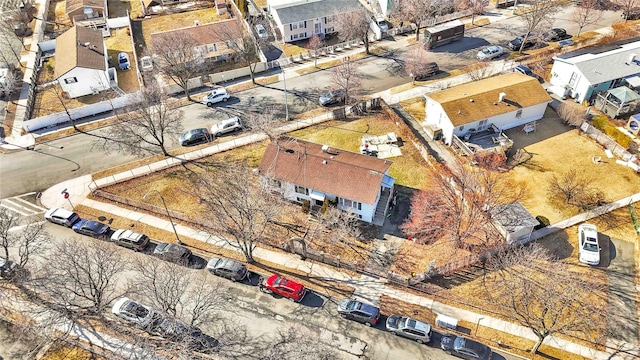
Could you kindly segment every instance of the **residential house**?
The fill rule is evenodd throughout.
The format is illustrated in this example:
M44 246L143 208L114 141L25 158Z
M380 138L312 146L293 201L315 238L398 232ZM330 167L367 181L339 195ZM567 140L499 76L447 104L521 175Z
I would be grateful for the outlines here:
M196 50L200 53L202 57L211 61L219 61L228 59L234 52L230 37L235 37L236 41L241 41L244 29L240 26L238 21L234 19L230 19L202 25L198 25L157 33L151 34L151 49L155 41L156 44L162 37L169 36L173 39L181 39L190 38L194 39L197 45Z
M361 6L357 0L301 0L296 1L280 0L267 0L268 10L281 34L284 42L291 42L309 38L316 34L323 38L327 34L331 34L336 32L334 20L337 15L362 10Z
M106 48L101 31L76 25L56 38L56 48L54 76L68 97L73 98L96 93L111 88L111 81L117 82L115 69L109 69Z
M283 137L272 143L267 147L258 169L262 181L274 191L281 193L285 199L299 203L309 201L312 206L319 207L326 201L335 202L339 209L353 212L361 220L378 225L382 225L386 216L394 185L394 179L388 175L391 161L338 149L293 138Z
M107 27L106 20L108 17L108 8L105 0L66 0L66 14L73 23L74 25L78 25L86 27L99 28L103 28Z
M523 244L528 242L535 227L539 225L539 221L528 212L520 202L515 202L496 207L492 213L493 222L496 228L505 239L508 244Z
M469 83L425 95L425 108L426 116L422 126L429 131L440 133L447 146L452 144L454 137L462 138L481 131L488 130L501 134L501 131L541 119L551 98L536 78L515 72Z
M628 84L632 87L640 87L640 38L634 38L609 44L592 47L558 55L553 58L554 62L551 71L550 90L559 95L573 98L577 102L590 101L595 100L597 93Z

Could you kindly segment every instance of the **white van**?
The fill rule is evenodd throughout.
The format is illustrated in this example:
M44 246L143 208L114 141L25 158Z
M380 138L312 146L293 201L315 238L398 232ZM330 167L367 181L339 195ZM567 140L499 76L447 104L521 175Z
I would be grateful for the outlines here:
M202 103L207 105L208 107L212 107L214 103L222 102L226 102L230 97L230 96L225 88L220 86L215 86L210 93L203 98Z
M381 14L375 14L373 17L373 18L380 30L385 31L389 30L389 28L388 24L385 19Z

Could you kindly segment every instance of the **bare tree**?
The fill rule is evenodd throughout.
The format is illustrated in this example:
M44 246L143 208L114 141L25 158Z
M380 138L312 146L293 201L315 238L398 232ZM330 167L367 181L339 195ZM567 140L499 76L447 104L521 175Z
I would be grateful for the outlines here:
M568 125L575 127L581 126L584 121L586 117L585 112L582 108L578 107L571 106L564 103L561 103L557 110L558 116Z
M135 99L131 101L130 105L115 113L120 118L118 122L106 128L106 135L95 141L94 146L100 147L106 152L115 151L140 156L161 152L164 156L169 156L167 147L171 139L177 138L183 132L182 121L182 111L178 110L173 104L169 103L169 99L157 85L152 85L143 88Z
M318 55L318 50L325 46L325 44L318 34L314 34L308 41L307 45L307 49L311 51L313 51L314 57L314 67L317 67L317 61L319 54Z
M369 35L371 19L369 13L362 7L357 10L340 14L335 17L334 24L335 29L338 33L338 37L343 41L359 40L364 42L366 54L370 54L369 43Z
M261 359L268 360L324 360L335 359L338 357L332 347L319 341L317 334L307 329L300 326L291 326L283 330L278 331L274 339L264 342L265 346L263 350L258 352Z
M424 77L428 75L434 71L429 65L429 51L422 46L418 46L411 50L404 63L405 71L408 74L412 77L412 83L415 83L415 79Z
M341 64L333 68L331 80L336 87L344 91L344 100L346 105L350 104L350 99L355 91L360 87L361 75L359 71L357 62L353 61L348 57L343 60Z
M266 40L255 38L245 30L241 19L238 18L228 23L225 27L216 28L214 35L226 42L228 48L232 51L234 59L239 62L248 66L250 73L251 80L255 85L255 72L258 62L260 62L260 47Z
M628 15L624 17L626 23L629 17L629 14L631 14L634 12L633 8L637 7L638 1L639 0L616 0L615 2L623 12L623 14L627 14Z
M26 224L20 225L20 216L4 208L0 208L0 248L3 252L4 259L14 259L18 269L25 269L30 260L33 256L41 254L46 248L48 235L45 229L45 223L39 220L31 219L26 220ZM11 256L10 249L17 249L17 257Z
M583 0L580 4L575 7L572 13L571 18L578 26L579 30L576 36L579 37L584 27L588 25L595 24L602 18L603 11L599 9L599 0Z
M275 107L266 107L261 113L250 113L246 120L246 126L252 130L257 130L266 134L271 142L275 141L282 132L281 127L286 123L283 118L278 118L276 114L277 113Z
M0 83L0 97L3 93L6 98L10 98L11 96L19 90L19 85L21 84L22 78L19 78L16 73L16 70L11 67L10 66L9 70Z
M485 265L487 272L483 280L483 284L490 301L506 316L532 331L538 339L531 352L535 353L546 338L555 334L562 334L574 336L582 334L586 335L595 324L602 324L606 322L607 307L606 292L601 283L586 281L584 276L579 276L571 271L566 263L553 259L545 249L535 244L530 246L518 246L507 249L488 259ZM589 335L582 338L591 338Z
M49 258L47 269L48 273L40 279L40 286L52 301L63 308L79 312L85 311L90 314L99 314L116 298L126 291L117 287L121 275L127 270L127 261L122 256L120 252L114 251L113 246L107 243L95 241L89 241L78 247L77 239L63 239L55 245Z
M205 227L205 231L212 232L231 246L241 251L249 263L254 262L253 253L257 242L261 241L267 227L273 221L280 215L279 196L275 195L258 181L253 181L256 177L241 163L231 163L214 173L208 173L196 180L194 186L196 194L205 208L204 215L199 220Z
M571 205L575 206L581 210L590 210L606 203L604 192L595 185L594 179L584 172L575 169L571 169L559 175L554 173L549 181L549 186L548 195L550 199L564 199L565 203Z
M464 67L463 70L472 81L477 81L482 79L488 76L490 68L489 64L485 62L480 62Z
M411 201L411 214L408 220L401 226L402 230L419 242L430 243L442 239L451 241L456 248L469 248L473 246L485 248L496 242L502 241L492 223L492 218L506 210L504 205L512 203L522 198L524 193L522 185L507 181L498 173L493 171L479 168L472 169L457 161L448 168L438 165L430 171L431 185L428 189L416 193Z
M520 16L521 20L524 24L526 29L526 34L522 40L519 52L521 54L525 44L527 43L527 40L532 33L546 27L550 27L560 7L559 3L555 0L532 0L527 3L526 9Z
M392 11L393 17L400 21L408 21L416 26L416 41L418 41L422 24L431 18L434 18L438 12L438 9L434 1L430 0L399 0L395 2L395 6Z
M188 84L190 79L200 76L205 69L205 64L203 54L199 49L200 43L193 37L184 33L176 32L168 32L153 36L151 40L150 48L154 56L154 64L160 73L168 77L183 89L186 95L188 100L192 101Z

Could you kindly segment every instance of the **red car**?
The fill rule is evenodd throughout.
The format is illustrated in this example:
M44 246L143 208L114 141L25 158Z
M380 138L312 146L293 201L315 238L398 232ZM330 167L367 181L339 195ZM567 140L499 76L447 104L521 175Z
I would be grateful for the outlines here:
M268 278L260 281L259 286L260 290L265 293L276 294L296 302L300 302L304 297L306 293L306 289L303 285L288 279L278 274L274 274Z

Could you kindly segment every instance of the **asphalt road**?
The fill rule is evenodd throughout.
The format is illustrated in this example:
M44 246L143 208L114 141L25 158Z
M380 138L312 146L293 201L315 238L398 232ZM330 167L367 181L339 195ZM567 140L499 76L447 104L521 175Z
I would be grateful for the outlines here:
M67 179L105 169L134 160L134 157L118 154L106 156L100 151L92 150L93 136L85 134L78 134L35 146L37 151L24 151L8 154L0 154L0 199L33 191L40 191ZM283 81L236 93L228 103L210 109L201 104L193 104L183 107L185 129L209 126L219 120L232 116L246 117L249 112L261 112L272 106L281 117L285 114ZM512 17L481 27L468 30L463 40L432 50L433 61L438 62L441 68L446 71L476 62L475 55L479 49L489 44L504 44L523 31L522 21L517 17ZM371 94L410 81L402 68L402 60L410 49L415 45L405 46L399 41L385 41L373 45L390 49L390 53L380 56L372 56L359 60L359 69L363 76L360 95ZM330 87L330 70L321 70L287 80L289 114L293 115L318 108L317 97ZM558 13L553 26L566 28L570 34L577 31L576 25L570 21L572 8L567 8ZM603 18L596 24L586 27L583 31L603 27L620 20L620 12L605 12ZM99 134L99 130L91 132Z

